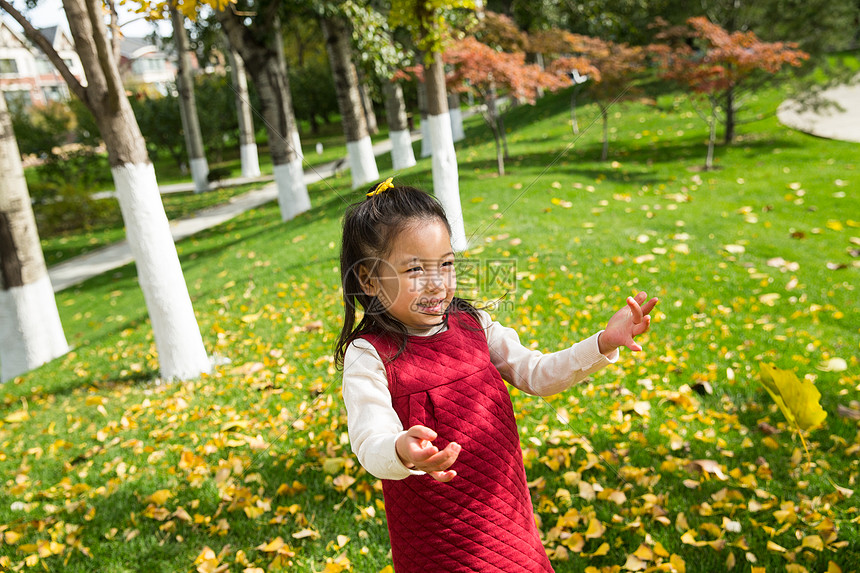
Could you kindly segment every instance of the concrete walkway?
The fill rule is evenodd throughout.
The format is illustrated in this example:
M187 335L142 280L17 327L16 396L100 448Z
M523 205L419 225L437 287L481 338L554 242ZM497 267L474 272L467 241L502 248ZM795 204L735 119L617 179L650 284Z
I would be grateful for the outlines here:
M788 100L778 107L777 116L780 122L791 128L823 138L833 139L860 143L860 82L852 85L839 86L823 93L824 97L839 104L843 111L832 109L817 111L809 110L801 110L795 102Z
M54 292L58 292L82 282L90 278L131 263L134 259L127 241L123 240L114 244L65 261L48 269ZM174 241L178 241L206 229L216 226L245 212L277 199L277 188L273 181L261 188L232 198L226 203L200 211L189 217L171 222L170 225ZM309 168L305 172L305 183L309 185L332 176L347 166L344 159ZM160 187L161 194L195 190L192 182L184 183ZM221 181L219 186L237 185L257 181L272 181L272 176L257 178L239 178ZM373 146L374 155L381 155L391 151L391 141L387 139ZM421 138L420 132L412 133L413 142Z

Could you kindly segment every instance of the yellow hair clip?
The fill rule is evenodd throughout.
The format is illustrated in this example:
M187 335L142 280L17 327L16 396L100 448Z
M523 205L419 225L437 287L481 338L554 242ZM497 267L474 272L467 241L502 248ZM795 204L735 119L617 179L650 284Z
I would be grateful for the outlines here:
M394 187L393 182L393 177L389 177L389 178L385 180L378 184L374 190L366 194L367 197L370 197L378 195L390 188Z

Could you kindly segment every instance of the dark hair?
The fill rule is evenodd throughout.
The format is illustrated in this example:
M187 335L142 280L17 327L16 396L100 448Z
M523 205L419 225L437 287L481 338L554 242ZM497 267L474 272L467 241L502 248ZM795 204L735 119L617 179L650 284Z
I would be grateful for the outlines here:
M399 342L399 351L392 359L396 358L406 347L408 332L405 325L387 313L379 299L364 292L357 273L358 268L365 261L375 261L386 258L390 253L396 236L413 223L431 220L441 220L450 234L451 230L443 208L436 198L419 189L406 185L393 187L349 206L344 216L340 263L344 308L344 324L335 348L335 360L338 367L342 368L346 350L350 343L365 333L382 333L396 338ZM455 297L446 311L445 320L453 312L464 312L478 319L478 312L469 302ZM364 311L364 316L356 326L357 302ZM376 189L375 184L369 191Z

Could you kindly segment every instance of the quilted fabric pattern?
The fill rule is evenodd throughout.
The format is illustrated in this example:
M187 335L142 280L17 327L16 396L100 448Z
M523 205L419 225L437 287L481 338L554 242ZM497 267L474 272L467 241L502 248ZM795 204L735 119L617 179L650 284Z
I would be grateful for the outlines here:
M435 430L439 436L434 443L441 449L454 440L463 447L453 467L459 475L447 483L441 483L426 475L411 476L403 480L383 480L383 489L395 571L399 573L421 572L478 572L535 573L552 571L535 525L531 500L527 486L518 434L507 388L491 362L485 336L478 323L466 314L450 318L447 331L428 337L410 337L405 351L391 362L387 358L395 355L397 346L391 339L376 335L366 335L385 362L393 405L405 429L419 423Z

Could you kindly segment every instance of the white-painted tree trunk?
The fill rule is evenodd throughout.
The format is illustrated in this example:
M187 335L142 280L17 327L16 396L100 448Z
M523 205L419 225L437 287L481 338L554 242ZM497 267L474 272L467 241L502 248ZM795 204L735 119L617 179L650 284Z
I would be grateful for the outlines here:
M429 125L429 116L423 115L421 118L420 130L421 134L421 146L420 157L423 158L430 157L433 153L433 148L432 137Z
M231 76L233 84L239 127L239 132L241 168L242 177L257 177L261 175L258 152L255 137L253 119L247 82L247 76L243 60L237 51L231 46L227 53L231 68Z
M50 279L47 274L37 281L7 290L0 290L0 382L5 382L19 375L27 372L66 353L69 349L60 320Z
M351 170L352 188L357 189L379 178L378 170L368 127L367 119L368 105L372 113L372 104L363 102L357 71L352 59L352 43L349 23L340 16L331 15L321 18L320 22L329 57L338 105L341 115L348 153L347 160Z
M287 221L306 211L311 208L310 200L304 180L304 176L301 159L296 159L288 163L274 166L273 171L275 182L278 192L278 200L281 211L282 220Z
M259 164L258 149L256 143L240 144L240 157L242 169L241 173L243 177L257 177L261 175L261 172Z
M460 107L459 108L449 110L452 134L452 141L457 142L463 140L465 137L462 114Z
M286 221L309 209L310 203L302 167L302 151L291 100L289 80L282 57L282 36L278 18L261 18L250 20L228 8L215 14L228 36L231 45L237 50L244 62L246 71L254 81L260 101L260 113L267 130L269 151L272 161L282 219Z
M403 94L401 86L396 81L383 81L383 91L385 98L386 115L389 128L389 137L391 144L392 165L394 172L411 167L416 164Z
M209 183L208 179L209 169L207 159L204 157L190 159L190 169L196 193L206 192L209 188Z
M421 159L432 155L432 144L428 121L427 104L427 95L425 82L419 80L417 88L417 97L420 116L421 149L420 154Z
M211 371L211 365L203 344L168 223L158 191L154 165L148 164L127 164L112 168L117 197L125 222L129 245L136 262L138 279L145 298L154 333L162 377L169 379L189 379Z
M439 115L428 115L429 132L433 143L432 170L434 193L443 205L451 227L452 237L452 247L457 253L464 250L468 247L465 231L459 192L458 167L452 134L449 114L446 112Z
M41 248L38 232L18 147L4 97L0 92L0 384L66 353L68 348Z
M180 115L186 142L186 146L194 188L196 193L206 192L209 188L208 174L209 170L208 163L205 157L205 152L196 103L193 76L188 38L184 26L184 16L172 3L170 9L174 32L174 42L177 52L177 71L176 86L179 93Z
M352 173L352 188L356 189L379 179L379 174L374 155L371 138L367 135L359 140L352 142L347 141L348 164Z
M292 145L300 161L304 161L304 155L302 147L301 139L298 130L293 130L291 133L291 137Z
M393 131L389 133L392 146L391 155L392 153L392 167L394 171L402 170L416 165L416 161L412 144L411 135L408 129L399 131Z
M451 93L448 97L448 103L453 141L456 142L463 140L465 136L462 113L460 107L460 98L458 93Z

